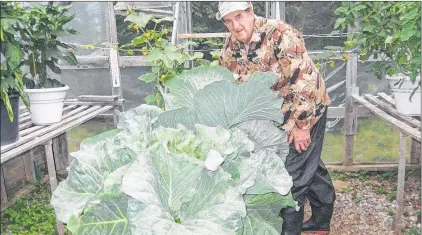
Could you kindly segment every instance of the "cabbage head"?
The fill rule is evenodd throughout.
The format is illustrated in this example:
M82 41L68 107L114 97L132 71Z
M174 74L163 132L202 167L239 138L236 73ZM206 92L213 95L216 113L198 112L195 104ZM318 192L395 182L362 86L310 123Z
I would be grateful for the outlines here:
M178 78L167 83L171 93L163 95L170 110L164 111L157 107L144 104L120 114L118 128L82 141L79 151L70 154L73 158L68 170L68 177L60 183L53 193L51 201L58 219L64 223L73 234L154 235L210 235L241 234L245 235L280 234L282 221L279 215L280 209L289 206L294 207L295 203L291 195L292 179L283 165L289 150L286 134L276 127L284 120L280 109L283 100L271 91L270 86L277 80L274 73L256 73L246 82L240 84L235 82L230 71L219 66L208 67L198 67L185 72Z

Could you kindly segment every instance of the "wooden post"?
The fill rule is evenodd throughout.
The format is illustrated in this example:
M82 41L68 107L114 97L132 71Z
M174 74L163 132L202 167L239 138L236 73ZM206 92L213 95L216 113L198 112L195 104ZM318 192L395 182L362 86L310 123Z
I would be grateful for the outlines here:
M47 164L49 179L49 181L52 194L57 187L57 178L55 166L52 142L51 138L45 145L45 151ZM57 233L60 235L64 235L64 226L61 222L56 219L56 223Z
M271 14L270 13L271 9L270 4L270 2L266 1L265 4L265 16L268 20L269 19Z
M28 183L32 184L35 180L35 175L34 162L33 149L32 149L27 152L27 153L23 155L24 164L26 179L27 183Z
M116 21L114 7L113 2L108 2L107 5L108 11L106 15L108 24L108 30L110 38L110 42L113 46L109 51L109 57L110 71L112 86L112 95L116 95L120 98L123 98L120 72L119 61L119 55L118 51L114 46L118 46ZM113 119L114 125L116 128L118 121L118 116L116 110L123 111L123 106L114 106Z
M392 229L397 233L395 234L400 234L401 226L401 219L403 214L404 192L405 175L406 153L406 139L407 135L402 132L400 132L400 153L398 163L398 172L397 191L397 195L396 202L397 202L395 214L393 222Z
M357 79L357 54L352 54L346 65L346 102L345 107L344 130L344 156L343 165L352 165L353 163L354 137L357 132L357 106L352 97L353 94L359 94L359 89L356 85Z
M3 171L3 167L4 166L0 165L0 182L1 186L0 191L1 203L1 207L2 207L7 204L8 201L6 188L5 183Z
M412 138L411 141L410 158L410 163L413 164L420 164L421 150L421 142L419 142L416 140Z
M279 16L281 21L286 22L286 8L285 1L280 1L279 4Z
M56 170L57 171L63 170L64 169L69 165L68 154L67 136L66 132L62 134L54 138L53 137L52 143L54 159Z

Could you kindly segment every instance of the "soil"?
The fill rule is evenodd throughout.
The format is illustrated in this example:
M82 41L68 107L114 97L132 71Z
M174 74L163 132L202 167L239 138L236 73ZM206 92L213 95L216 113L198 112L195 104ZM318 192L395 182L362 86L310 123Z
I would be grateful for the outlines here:
M331 235L387 235L394 234L392 227L396 203L396 196L397 174L393 172L384 172L382 173L370 172L359 173L331 174L336 190L336 198L333 217L331 223ZM421 234L421 182L420 171L406 171L405 191L404 214L402 217L401 234L411 235ZM305 220L311 216L311 210L308 203L305 208Z

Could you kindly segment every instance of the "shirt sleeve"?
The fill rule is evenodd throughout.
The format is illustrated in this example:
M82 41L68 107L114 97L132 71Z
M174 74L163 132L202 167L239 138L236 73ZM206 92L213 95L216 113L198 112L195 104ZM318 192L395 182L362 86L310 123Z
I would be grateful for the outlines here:
M288 119L283 126L284 130L289 134L295 125L296 126L302 129L311 129L317 120L315 113L316 113L316 98L318 91L319 83L322 78L318 70L309 56L307 52L303 38L297 30L290 26L283 25L281 24L275 31L272 36L274 43L274 47L275 55L280 67L281 79L288 81L290 85L286 91L290 103L288 112L290 113Z

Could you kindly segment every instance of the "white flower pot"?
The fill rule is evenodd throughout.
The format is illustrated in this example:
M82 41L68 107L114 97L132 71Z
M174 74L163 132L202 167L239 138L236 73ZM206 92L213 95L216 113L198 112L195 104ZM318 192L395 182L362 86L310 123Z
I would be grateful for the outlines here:
M390 86L392 90L395 101L396 109L399 113L408 116L419 116L421 113L421 87L418 88L412 98L410 102L409 99L413 91L418 85L420 81L420 76L416 77L416 82L412 83L409 77L402 74L399 74L391 76L386 75L386 79L389 80ZM404 81L400 87L400 83L396 85L395 84L404 78Z
M36 125L48 125L56 123L61 121L62 115L63 110L64 100L66 96L66 91L70 88L67 86L57 88L35 89L26 89L24 90L28 95L30 103L31 121Z

